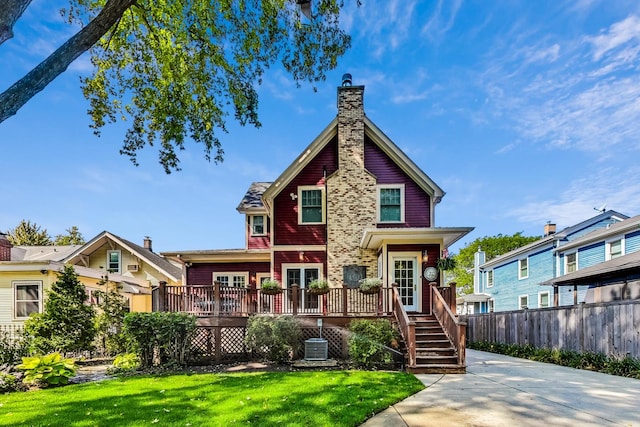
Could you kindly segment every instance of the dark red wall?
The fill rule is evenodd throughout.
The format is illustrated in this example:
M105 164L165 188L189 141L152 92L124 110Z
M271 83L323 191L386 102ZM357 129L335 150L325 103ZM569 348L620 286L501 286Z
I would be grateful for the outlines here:
M249 281L252 286L255 285L255 279L256 273L270 273L270 264L267 262L246 262L244 263L200 263L194 264L187 269L187 284L194 285L213 285L213 272L249 272Z
M324 176L326 167L326 176L331 174L337 169L337 136L302 170L276 198L274 204L274 225L275 229L274 240L274 245L286 245L299 244L312 245L325 244L326 238L325 225L298 225L298 200L292 200L289 193L298 194L298 186L313 185L324 185Z
M325 251L304 251L303 258L301 261L300 256L300 251L283 251L279 252L274 252L274 278L282 283L282 264L283 264L322 263L323 267L323 274L325 278L327 274L326 257Z
M270 246L270 224L269 217L265 215L266 224L265 225L267 232L266 236L251 236L250 216L247 214L245 226L246 228L245 232L247 237L247 249L268 249Z
M430 227L430 196L426 193L383 152L368 138L365 139L365 168L377 177L377 184L404 184L405 188L405 223L401 224L397 223L389 224L378 224L378 228L415 227Z
M413 245L408 244L404 245L388 245L388 253L393 252L421 252L427 250L428 260L427 262L421 262L418 273L421 278L422 290L421 288L422 296L422 304L423 312L430 312L431 300L430 302L431 295L428 282L424 279L423 274L424 269L428 267L435 267L440 254L440 246L436 244L418 245ZM440 286L440 280L436 279L437 286Z

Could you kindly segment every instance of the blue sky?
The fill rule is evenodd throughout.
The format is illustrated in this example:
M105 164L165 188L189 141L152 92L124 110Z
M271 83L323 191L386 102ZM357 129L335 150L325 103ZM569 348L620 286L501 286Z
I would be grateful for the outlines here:
M106 128L99 139L89 129L88 105L80 91L79 77L91 72L85 55L16 114L1 124L0 231L15 227L23 218L35 222L53 236L76 224L87 240L105 229L140 244L145 236L151 236L155 251L236 248L244 246L243 217L235 209L252 181L273 181L336 115L336 89L344 72L352 73L355 85L365 85L365 113L447 193L436 209L436 226L473 226L475 230L451 249L455 250L478 237L519 232L539 236L548 220L562 228L594 216L601 204L630 216L640 214L640 4L637 0L505 1L425 1L365 0L359 9L347 0L342 25L353 35L353 46L315 93L308 84L298 89L285 72L275 66L265 76L259 91L261 129L228 124L230 133L221 137L226 155L223 164L206 163L201 146L189 145L181 158L182 172L165 175L153 148L141 152L139 168L118 153L126 128L119 125ZM0 46L0 91L5 89L67 39L74 29L63 24L57 11L67 3L59 0L35 0L15 27L15 37Z

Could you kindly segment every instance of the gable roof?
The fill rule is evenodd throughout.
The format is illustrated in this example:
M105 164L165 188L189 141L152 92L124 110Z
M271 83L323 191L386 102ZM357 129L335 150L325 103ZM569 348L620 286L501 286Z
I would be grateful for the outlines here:
M631 272L640 273L640 250L633 253L621 256L589 267L583 268L567 274L554 278L550 279L539 284L539 285L544 286L554 285L563 286L573 285L579 282L583 282L591 278L595 280L611 277L618 277L622 276L626 273Z
M434 205L440 202L445 192L423 171L388 137L366 116L364 118L365 134L386 154L423 190L432 197ZM329 124L302 152L289 166L263 193L263 201L268 205L316 156L338 133L338 120L336 116Z
M566 240L568 236L593 225L608 218L615 218L622 221L630 217L612 210L609 210L572 226L567 227L559 232L544 237L527 245L521 247L494 258L481 265L480 268L486 268L495 266L505 262L510 262L515 257L527 253L534 249L540 248L559 241ZM564 248L566 244L561 247Z
M76 250L82 246L80 245L42 246L31 246L19 245L11 248L11 261L61 261Z
M262 196L265 191L273 182L253 182L247 191L247 192L236 209L241 213L256 212L262 212L266 211L262 201Z
M120 246L126 249L136 256L154 267L163 274L175 281L179 281L181 277L181 269L173 264L163 257L144 247L131 242L107 231L103 231L88 242L80 247L65 258L65 262L75 263L82 260L83 257L91 254L97 250L110 240Z
M618 235L636 230L640 231L640 215L635 216L613 224L608 227L596 230L563 245L556 250L562 251L595 242L604 240L610 236Z

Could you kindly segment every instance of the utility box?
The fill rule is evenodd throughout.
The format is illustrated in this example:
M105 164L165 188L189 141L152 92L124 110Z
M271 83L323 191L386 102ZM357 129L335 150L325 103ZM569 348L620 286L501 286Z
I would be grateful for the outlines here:
M305 341L305 360L326 360L328 357L328 340L321 338L311 338Z

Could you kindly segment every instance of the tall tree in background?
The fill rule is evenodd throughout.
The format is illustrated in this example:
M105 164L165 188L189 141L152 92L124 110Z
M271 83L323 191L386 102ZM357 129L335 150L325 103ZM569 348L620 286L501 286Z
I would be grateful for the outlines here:
M487 261L513 250L526 245L540 239L540 236L523 236L520 231L512 235L505 235L499 234L495 236L486 236L475 240L464 247L454 257L456 261L456 267L453 271L457 285L457 289L462 293L468 294L473 292L474 256L478 249L482 249L485 253Z
M83 91L91 106L89 113L97 136L105 124L121 120L129 125L120 153L128 156L137 165L137 152L147 145L157 144L160 162L166 173L180 169L177 152L184 149L187 138L203 145L206 160L222 161L224 152L218 134L226 131L226 119L231 113L239 123L259 126L257 87L266 69L279 61L297 84L303 81L314 83L325 80L326 72L335 68L338 59L350 47L350 37L338 27L342 0L314 0L311 19L304 20L299 4L309 2L297 0L192 1L116 0L70 0L70 8L64 12L70 22L80 22L82 29L24 77L0 95L0 123L18 111L26 102L60 74L80 55L90 49L95 72L91 77L82 79ZM32 0L7 0L0 7L0 44L12 35L11 29Z
M40 226L23 219L14 229L9 230L7 238L14 246L51 246L53 243L46 229L42 230Z
M31 344L31 350L36 353L44 354L52 351L67 352L90 350L96 333L94 324L95 314L93 307L85 303L87 296L84 285L79 280L73 266L67 265L58 273L58 280L52 284L44 305L44 312L33 314L25 323L25 333Z
M77 226L73 226L66 230L67 234L60 234L55 236L54 243L56 245L82 245L86 243L86 242L82 234L79 230Z

